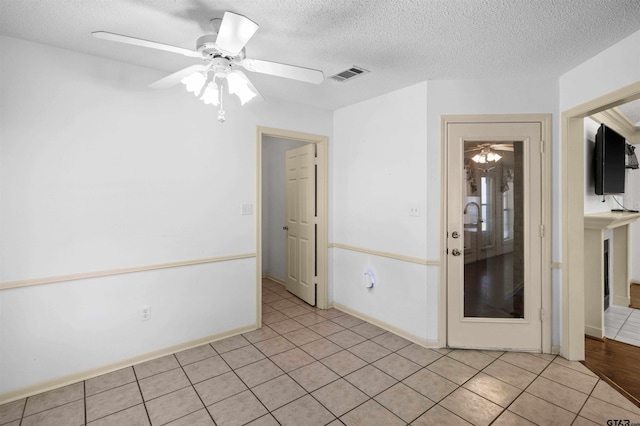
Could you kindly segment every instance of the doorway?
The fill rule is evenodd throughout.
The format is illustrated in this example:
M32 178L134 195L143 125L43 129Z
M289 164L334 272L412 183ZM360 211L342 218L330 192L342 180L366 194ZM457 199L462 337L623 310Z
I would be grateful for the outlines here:
M543 142L549 131L550 116L443 116L443 165L445 179L443 185L444 256L444 284L441 288L444 294L446 343L447 347L550 352L550 321L545 321L544 314L550 303L549 237L543 232L549 221L549 197L548 167L548 154L544 153Z
M570 360L585 360L585 309L584 302L585 252L577 248L584 247L584 203L585 169L584 118L634 100L640 99L640 81L570 109L562 112L562 281L562 342L560 355Z
M316 307L323 309L328 308L328 269L327 264L328 240L327 219L328 215L327 204L328 175L327 152L328 137L324 136L258 126L257 131L257 179L256 192L257 196L256 209L256 245L257 249L256 280L256 292L257 314L256 323L259 328L262 323L262 285L264 256L269 250L263 250L264 233L263 224L263 218L269 214L263 201L263 194L264 182L262 161L265 144L276 143L283 140L301 146L312 144L315 148L317 160L316 192L317 190L316 203L317 231L315 236L316 256L316 271L317 281L315 285L316 299ZM285 237L287 224L282 222L274 232L280 232L280 237ZM285 257L281 256L281 262L285 264ZM284 208L284 192L283 195L282 205Z

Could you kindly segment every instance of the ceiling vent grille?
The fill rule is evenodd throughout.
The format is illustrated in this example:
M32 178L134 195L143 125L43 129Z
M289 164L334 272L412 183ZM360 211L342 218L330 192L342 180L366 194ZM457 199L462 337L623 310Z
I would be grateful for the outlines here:
M340 82L344 82L355 78L364 74L369 73L369 71L357 66L354 66L348 69L330 77L330 79Z

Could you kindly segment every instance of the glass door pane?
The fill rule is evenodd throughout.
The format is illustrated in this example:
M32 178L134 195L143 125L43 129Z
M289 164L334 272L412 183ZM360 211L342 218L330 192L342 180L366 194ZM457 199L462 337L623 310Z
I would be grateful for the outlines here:
M494 143L465 141L464 158L465 167L463 188L464 198L464 317L499 318L524 318L524 239L523 142L498 142Z

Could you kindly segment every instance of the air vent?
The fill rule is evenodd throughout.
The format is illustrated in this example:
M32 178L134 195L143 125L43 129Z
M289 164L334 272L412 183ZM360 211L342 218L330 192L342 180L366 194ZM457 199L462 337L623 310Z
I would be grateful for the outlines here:
M330 77L332 79L336 81L343 82L350 80L364 74L368 73L369 71L359 67L353 66L352 68L348 69Z

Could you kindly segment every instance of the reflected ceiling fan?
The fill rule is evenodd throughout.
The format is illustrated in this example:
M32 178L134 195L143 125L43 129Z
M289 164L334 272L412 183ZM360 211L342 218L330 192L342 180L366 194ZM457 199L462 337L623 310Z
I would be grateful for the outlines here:
M225 85L230 93L238 96L242 105L254 99L262 99L262 97L241 69L320 85L325 79L322 71L308 68L257 59L247 58L245 54L245 46L260 27L245 16L226 11L221 19L212 19L210 23L214 33L204 34L196 40L196 49L192 50L156 42L103 31L97 31L92 33L96 38L176 53L186 56L201 59L205 63L190 66L167 76L153 83L149 87L159 89L168 88L181 82L186 85L187 90L199 97L204 103L219 106L218 121L225 122L225 112L222 106L222 95Z
M503 156L494 151L500 151L513 152L513 143L480 143L473 147L465 150L465 153L470 152L479 152L470 159L479 164L479 168L485 172L491 171L494 167L487 166L492 163L497 163Z
M480 151L483 149L488 149L496 151L505 151L514 152L513 143L509 142L510 143L480 143L468 149L465 149L465 152Z

